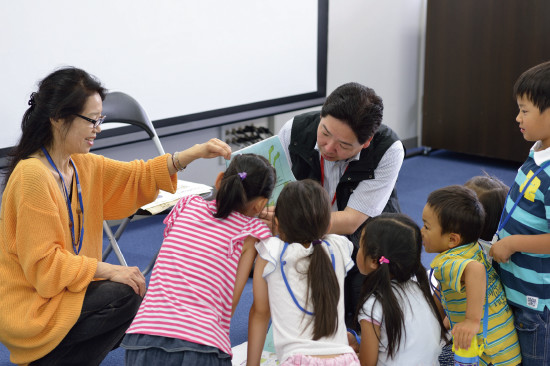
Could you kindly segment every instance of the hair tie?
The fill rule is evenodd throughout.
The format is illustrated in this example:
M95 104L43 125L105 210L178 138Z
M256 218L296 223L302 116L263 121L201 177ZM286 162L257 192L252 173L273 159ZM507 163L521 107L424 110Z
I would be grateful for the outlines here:
M313 245L317 245L322 243L322 241L318 239L316 240L314 240L310 243Z
M380 265L381 264L385 264L384 263L388 264L390 263L389 259L388 259L383 256L381 256L379 260Z
M245 172L238 172L238 175L240 178L242 182L247 176L247 173Z
M30 98L28 102L28 105L32 106L36 105L35 97L37 93L36 92L32 92L34 93L31 93Z

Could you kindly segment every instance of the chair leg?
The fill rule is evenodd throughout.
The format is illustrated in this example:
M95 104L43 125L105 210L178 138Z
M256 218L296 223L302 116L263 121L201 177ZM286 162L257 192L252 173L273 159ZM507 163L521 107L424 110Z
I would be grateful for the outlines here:
M117 257L121 265L128 266L126 261L119 247L114 235L107 222L103 220L103 226L104 230L106 233L110 243L111 248L114 250Z
M114 240L117 241L119 240L122 234L134 216L133 214L132 216L128 217L123 220L122 221L118 227L118 228L114 235ZM104 262L113 249L113 247L111 243L111 237L107 234L109 238L109 244L104 251L102 255L102 259ZM109 232L111 232L111 236L112 236L112 232L109 228Z

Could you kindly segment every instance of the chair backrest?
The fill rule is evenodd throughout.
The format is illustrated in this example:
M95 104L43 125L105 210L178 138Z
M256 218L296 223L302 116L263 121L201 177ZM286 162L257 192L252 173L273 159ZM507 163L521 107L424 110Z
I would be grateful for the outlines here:
M103 123L120 123L134 125L144 130L155 144L159 155L164 155L165 153L154 127L147 114L140 104L131 96L122 92L116 92L107 93L103 102L103 113L106 117ZM121 265L127 266L127 263L123 255L117 242L131 219L131 217L123 220L114 234L106 221L103 222L103 227L109 241L109 245L103 252L103 259L104 261L113 249ZM154 263L155 256L144 272L145 275L151 270Z
M165 153L154 127L147 114L140 104L131 96L122 92L113 92L107 93L103 102L103 113L106 117L103 123L124 123L133 125L139 127L145 131L154 142L160 155Z

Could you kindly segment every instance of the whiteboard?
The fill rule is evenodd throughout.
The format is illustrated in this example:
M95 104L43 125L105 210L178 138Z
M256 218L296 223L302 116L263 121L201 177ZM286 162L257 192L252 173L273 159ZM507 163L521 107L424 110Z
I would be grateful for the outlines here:
M112 0L78 1L71 0L29 1L0 0L0 71L3 85L0 91L0 109L2 113L3 131L0 135L0 152L16 144L20 134L20 124L31 92L36 91L38 81L57 68L70 65L81 68L96 76L107 89L122 91L132 96L140 102L157 127L176 126L191 122L190 117L197 124L203 118L305 101L322 98L326 92L326 43L328 0Z

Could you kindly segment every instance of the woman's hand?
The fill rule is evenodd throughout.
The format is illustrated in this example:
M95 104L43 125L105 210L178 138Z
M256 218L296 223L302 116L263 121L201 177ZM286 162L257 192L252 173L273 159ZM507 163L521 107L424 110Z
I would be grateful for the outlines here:
M224 157L227 160L229 160L231 156L231 149L229 145L222 141L216 138L213 138L206 142L201 144L197 144L187 150L197 150L195 152L198 156L198 158L212 158L220 156Z
M129 285L136 293L143 297L145 295L146 287L145 278L138 267L129 267L102 262L98 262L98 264L95 275L96 278L103 278L111 281Z
M229 160L231 156L231 149L229 145L222 141L216 138L214 138L202 144L197 144L185 150L177 152L172 156L168 156L167 161L167 165L170 175L177 173L176 165L179 165L180 169L183 169L192 162L197 159L204 158L209 159L221 156L227 160ZM172 159L178 159L177 163Z
M231 156L231 149L229 145L222 141L216 138L213 138L206 142L201 144L196 144L189 148L178 153L178 158L180 163L182 167L187 165L193 161L200 158L204 158L208 159L216 157L221 156L228 160Z

